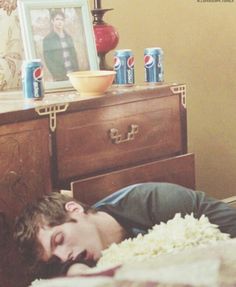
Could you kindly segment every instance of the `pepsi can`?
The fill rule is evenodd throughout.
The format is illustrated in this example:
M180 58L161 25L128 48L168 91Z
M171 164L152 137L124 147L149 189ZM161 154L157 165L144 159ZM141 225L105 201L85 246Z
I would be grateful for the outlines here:
M22 82L24 97L27 99L39 100L43 98L44 97L44 93L43 72L43 68L42 63L40 59L34 59L32 60L23 62L22 71Z
M163 58L163 51L161 48L157 47L152 47L154 48L146 48L144 51L144 57L145 77L145 81L148 82L162 82L164 81L164 77Z
M130 85L134 84L134 57L132 51L129 49L125 49L121 50L116 50L114 56L114 69L116 72L116 76L115 80L116 84L120 85Z

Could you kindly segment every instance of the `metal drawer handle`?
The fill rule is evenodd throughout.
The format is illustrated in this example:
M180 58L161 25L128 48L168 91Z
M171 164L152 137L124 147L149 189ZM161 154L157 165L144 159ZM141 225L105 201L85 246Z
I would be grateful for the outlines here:
M118 144L129 141L134 140L135 134L137 134L139 129L138 125L134 124L131 124L129 128L129 130L127 134L126 138L122 139L122 135L119 133L118 129L114 128L109 129L110 137L113 143Z

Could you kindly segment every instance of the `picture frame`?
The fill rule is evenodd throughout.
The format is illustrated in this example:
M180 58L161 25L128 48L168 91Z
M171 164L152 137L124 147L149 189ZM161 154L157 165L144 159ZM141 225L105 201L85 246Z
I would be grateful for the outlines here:
M45 0L18 0L18 11L22 36L25 55L25 60L41 59L43 64L45 91L50 92L72 89L72 86L66 74L71 71L84 70L99 70L97 53L88 0L55 0L51 1Z

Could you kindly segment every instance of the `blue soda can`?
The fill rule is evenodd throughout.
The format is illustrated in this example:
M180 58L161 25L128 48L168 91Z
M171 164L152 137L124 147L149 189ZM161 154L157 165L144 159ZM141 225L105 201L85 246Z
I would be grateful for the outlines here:
M145 77L145 81L148 82L163 82L164 80L164 76L163 57L163 51L161 48L157 47L152 47L154 48L146 48L144 51L144 59Z
M44 92L43 71L43 67L42 63L40 59L32 59L34 60L25 61L23 62L22 71L22 82L23 92L25 99L41 100L44 96Z
M120 85L121 84L127 85L134 84L134 57L132 51L129 49L124 49L122 50L116 50L114 56L114 69L116 72L116 76L115 80L116 84Z

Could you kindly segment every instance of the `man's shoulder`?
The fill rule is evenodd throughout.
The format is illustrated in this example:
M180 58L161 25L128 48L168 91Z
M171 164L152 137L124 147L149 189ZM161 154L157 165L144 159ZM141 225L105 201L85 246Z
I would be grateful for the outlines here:
M152 192L157 193L177 191L192 191L190 192L194 191L188 188L177 184L165 182L146 182L144 183L140 183L136 185L130 186L132 187L130 191L135 192L141 193Z
M44 43L45 42L56 39L57 38L57 34L54 32L50 32L50 33L46 35L43 39Z
M182 186L175 184L164 182L147 182L143 183L139 183L127 186L123 188L118 190L112 194L110 196L106 197L95 204L95 207L100 206L106 204L115 204L121 201L122 200L132 200L140 198L141 199L150 196L151 194L158 195L165 193L182 190L188 190L188 189Z

